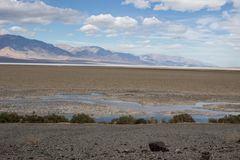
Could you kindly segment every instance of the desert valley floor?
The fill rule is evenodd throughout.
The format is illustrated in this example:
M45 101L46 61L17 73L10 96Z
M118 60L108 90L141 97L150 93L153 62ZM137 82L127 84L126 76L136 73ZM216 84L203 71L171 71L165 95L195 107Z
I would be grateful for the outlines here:
M70 115L74 113L86 113L97 118L107 116L131 115L138 116L145 116L150 113L158 114L155 107L162 109L164 115L172 115L181 112L187 112L193 115L213 116L217 114L240 113L240 71L222 70L165 69L135 68L107 67L57 66L1 65L0 66L0 112L16 112L20 114L30 114L34 112L41 114L55 113L65 115ZM177 125L169 124L145 125L134 126L102 125L98 124L90 125L55 124L0 124L0 159L71 159L186 159L200 159L203 153L208 151L212 159L228 159L239 160L240 147L239 140L240 130L239 125L207 124L181 124ZM170 151L166 153L151 153L147 147L149 141L164 141L169 147ZM172 110L166 111L167 107L182 107L186 108L178 111ZM199 103L205 104L199 109ZM150 112L147 107L151 108Z

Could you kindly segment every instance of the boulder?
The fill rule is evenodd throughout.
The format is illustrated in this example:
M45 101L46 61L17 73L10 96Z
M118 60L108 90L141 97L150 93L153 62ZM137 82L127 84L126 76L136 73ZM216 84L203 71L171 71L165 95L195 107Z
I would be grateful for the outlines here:
M165 152L169 151L169 150L166 146L164 142L159 141L157 142L153 142L149 143L149 147L152 152L156 152L160 151Z
M211 156L212 155L208 152L202 152L202 154L200 160L210 160Z

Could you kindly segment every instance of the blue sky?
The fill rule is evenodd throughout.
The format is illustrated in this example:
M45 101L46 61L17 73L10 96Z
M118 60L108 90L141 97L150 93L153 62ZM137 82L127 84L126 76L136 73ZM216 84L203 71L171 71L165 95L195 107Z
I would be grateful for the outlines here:
M142 54L162 54L174 56L181 56L206 62L225 67L240 67L240 0L147 0L45 0L5 0L0 2L0 34L17 34L55 44L67 44L75 46L83 46L87 45L94 46L98 46L115 51L127 52L139 55Z

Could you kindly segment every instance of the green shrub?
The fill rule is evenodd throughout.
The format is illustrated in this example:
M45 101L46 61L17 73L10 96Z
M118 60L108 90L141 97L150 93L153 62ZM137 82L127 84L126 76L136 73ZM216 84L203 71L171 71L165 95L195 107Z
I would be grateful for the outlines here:
M173 116L173 118L168 122L172 123L176 123L191 122L195 122L192 117L191 115L187 114L181 114Z
M95 123L95 120L88 115L81 113L83 114L78 114L73 116L70 122L73 123Z
M240 123L240 115L226 115L228 116L224 116L223 118L218 119L218 123Z
M118 118L112 120L111 123L114 124L135 124L136 121L135 118L130 115L128 116L122 116Z
M158 120L152 117L146 121L148 122L146 123L151 124L157 124L158 122Z
M167 121L163 119L159 122L163 123L167 123Z
M26 123L44 123L44 118L35 114L35 112L33 112L32 115L26 115L23 117L23 121L21 122Z
M16 123L21 121L22 117L23 116L19 116L17 113L12 113L2 112L4 113L0 113L0 123Z
M213 118L209 118L208 121L208 123L217 123L218 121L218 120Z
M64 122L68 122L68 120L63 116L61 116L53 114L52 115L48 115L43 117L44 121L44 123L57 123Z
M147 124L147 121L145 120L146 119L140 118L135 120L135 124Z

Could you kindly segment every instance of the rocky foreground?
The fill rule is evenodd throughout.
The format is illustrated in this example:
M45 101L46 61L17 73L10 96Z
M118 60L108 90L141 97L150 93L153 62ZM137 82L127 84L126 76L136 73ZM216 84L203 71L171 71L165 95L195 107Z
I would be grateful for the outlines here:
M75 124L0 124L0 160L11 159L76 159L134 159L138 160L140 159L185 160L206 160L210 159L215 160L240 160L240 125L222 124L170 124L148 125L119 125L91 124L87 125Z

